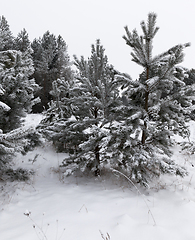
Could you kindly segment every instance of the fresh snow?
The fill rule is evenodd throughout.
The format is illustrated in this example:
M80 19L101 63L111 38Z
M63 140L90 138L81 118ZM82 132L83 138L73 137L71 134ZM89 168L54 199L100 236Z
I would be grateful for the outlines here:
M2 109L4 111L9 111L11 108L6 104L0 101L0 109ZM1 91L1 90L0 89L0 91ZM0 94L1 94L1 93L0 92Z
M174 147L174 159L189 170L189 176L184 178L169 176L166 175L150 184L150 189L136 188L122 178L113 175L103 176L98 178L82 177L64 177L59 165L66 156L64 153L56 153L49 142L45 142L44 147L39 147L24 156L18 154L14 160L17 168L19 166L30 169L34 169L35 173L28 182L16 182L0 183L0 240L34 240L38 239L57 240L94 240L109 239L107 233L109 234L111 240L165 240L195 240L195 234L194 228L195 220L195 184L194 169L192 165L195 157L181 154L179 145ZM35 127L38 122L43 118L39 115L28 115L26 125ZM191 140L195 139L195 125L193 121L191 124Z

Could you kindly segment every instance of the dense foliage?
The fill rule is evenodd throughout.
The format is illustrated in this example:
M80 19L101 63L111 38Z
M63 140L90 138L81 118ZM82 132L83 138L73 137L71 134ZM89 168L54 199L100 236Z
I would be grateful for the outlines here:
M104 54L104 50L98 39L96 45L92 45L91 52L91 56L87 61L82 56L79 60L75 55L75 64L78 70L74 84L65 87L65 82L61 80L55 82L52 93L56 95L55 108L54 103L48 111L49 115L53 114L52 122L48 124L48 116L42 123L43 132L55 142L59 149L69 150L70 158L64 161L64 166L68 166L68 173L77 169L82 169L83 172L88 168L99 174L103 148L101 141L107 134L109 122L111 121L112 117L111 109L116 103L119 93L118 84L114 78L116 72L112 66L108 64L107 56ZM55 113L50 110L55 109Z
M0 18L0 126L1 131L0 154L0 168L1 174L5 173L6 166L16 150L25 151L31 150L34 145L39 142L39 137L35 131L20 129L22 116L30 112L44 112L45 117L38 127L39 131L49 140L52 141L57 151L67 152L69 157L64 160L62 165L67 175L79 171L101 175L103 169L116 170L125 174L132 181L146 186L151 179L165 173L183 176L187 174L186 170L175 163L170 147L174 144L172 135L177 134L185 138L189 136L187 122L194 118L195 74L193 69L189 70L179 65L183 62L185 48L191 44L179 44L156 56L152 56L153 40L159 29L156 25L156 14L149 12L147 21L141 21L142 34L140 36L137 30L130 31L126 26L123 38L131 50L132 61L144 68L138 79L134 81L128 74L120 73L109 63L104 49L99 40L91 46L91 56L87 58L74 56L74 64L76 71L72 70L66 42L61 36L57 37L48 31L41 37L30 42L27 31L23 29L15 39L4 16ZM189 148L193 152L192 146L185 143L184 148Z
M132 48L132 60L143 67L143 71L138 80L133 80L126 74L121 74L113 69L113 67L107 64L107 58L104 54L103 46L101 46L99 40L92 46L91 57L86 60L82 56L80 60L75 56L75 64L78 69L78 74L72 88L67 87L63 88L58 79L59 85L55 84L55 92L58 93L58 99L55 103L49 110L49 114L53 110L53 118L49 117L51 121L48 124L48 118L40 126L45 134L59 147L63 145L66 150L69 149L70 158L65 159L63 165L66 169L66 173L69 174L78 169L82 171L92 171L96 174L100 174L103 168L116 169L122 171L133 181L146 185L150 179L163 173L173 174L183 176L186 174L186 170L176 164L171 157L171 152L170 147L173 142L171 137L176 133L186 138L189 133L186 123L190 116L194 98L194 85L188 86L185 82L186 70L177 65L183 61L183 51L189 44L177 45L165 52L156 56L152 57L153 40L159 28L155 26L156 24L156 15L150 12L147 22L141 22L141 26L143 35L139 36L136 29L132 33L125 27L126 34L124 38L128 46ZM64 114L59 115L59 112L68 113L65 117ZM64 97L59 98L60 94ZM119 93L123 93L121 97Z
M31 129L25 129L21 127L22 119L26 113L30 112L33 105L39 100L34 97L34 93L39 87L30 76L33 74L34 70L32 58L32 50L30 46L30 42L26 41L27 44L24 47L21 35L20 33L15 40L12 35L5 17L0 17L0 40L1 44L0 53L0 172L1 180L12 179L16 178L22 180L27 178L26 172L21 169L17 170L13 170L10 166L11 160L16 151L24 152L27 148L30 141L30 135L34 134L36 135L35 131ZM27 34L25 34L26 38Z
M187 137L189 133L186 122L191 118L189 118L193 105L195 85L187 86L184 80L185 70L177 65L183 61L183 52L184 48L189 46L189 44L178 45L161 54L153 57L152 52L153 46L152 41L159 28L155 26L156 22L156 15L150 12L147 22L142 21L141 24L143 35L139 36L136 29L132 33L125 27L126 34L124 37L126 44L132 48L131 56L133 61L143 67L143 72L138 80L134 81L129 77L123 76L116 76L118 80L124 79L126 82L126 88L123 94L125 104L115 109L115 122L112 128L112 133L107 152L114 166L123 171L134 181L146 185L148 180L163 173L169 173L184 176L187 172L175 163L171 157L170 147L173 142L171 136L178 134L183 137Z
M36 94L41 98L41 102L33 108L34 112L41 112L45 109L48 109L48 104L52 99L52 95L49 93L52 89L52 83L59 78L62 78L68 81L68 80L72 79L72 71L70 67L70 61L69 56L67 52L67 46L65 42L61 36L56 37L48 31L41 37L43 38L35 39L31 44L33 51L32 55L35 69L33 76L37 82L41 87L40 91Z

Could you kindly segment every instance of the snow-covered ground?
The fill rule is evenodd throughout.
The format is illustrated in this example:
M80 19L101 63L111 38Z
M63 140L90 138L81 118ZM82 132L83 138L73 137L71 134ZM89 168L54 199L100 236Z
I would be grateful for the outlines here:
M35 170L35 174L30 181L21 183L15 182L0 185L0 240L34 240L38 239L57 240L92 240L109 239L107 232L112 240L171 240L175 239L180 240L195 240L195 169L192 165L194 161L194 156L183 155L179 150L179 146L174 146L174 158L189 170L189 175L183 179L179 177L165 176L151 184L151 189L139 189L143 195L140 195L134 187L130 187L122 178L118 178L114 176L97 178L78 177L76 178L70 177L64 178L58 167L65 155L61 153L55 153L50 144L46 142L44 147L40 147L29 153L25 156L18 155L15 160L16 166L20 166ZM35 126L37 120L42 119L37 115L28 116L28 124ZM195 125L191 127L192 139L195 133Z

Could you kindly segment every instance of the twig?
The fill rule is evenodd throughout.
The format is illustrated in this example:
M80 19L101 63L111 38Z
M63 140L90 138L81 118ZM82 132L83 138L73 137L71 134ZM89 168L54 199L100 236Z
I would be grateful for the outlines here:
M110 240L110 236L107 232L107 236L105 238L103 234L99 229L99 231L101 235L102 239L106 240Z
M85 205L86 204L83 204L79 211L80 213L83 207L84 207L87 213L88 213L88 211Z
M37 234L38 239L43 240L48 240L47 236L46 235L46 234L48 227L50 224L47 224L47 227L45 231L43 231L43 218L42 221L41 226L40 226L30 217L31 213L32 212L28 211L25 213L23 214L28 217L32 222L33 223L33 227L35 230L36 236ZM57 224L57 227L55 240L60 240L62 237L65 230L65 227L63 230L59 238L58 239L59 229L58 220L56 220ZM37 232L36 228L40 230L40 232ZM44 214L43 215L44 217Z
M58 238L58 220L56 220L57 224L56 239L57 240Z
M27 212L29 213L24 213L25 216L29 217L30 220L34 223L33 227L35 230L36 227L40 230L43 235L44 239L48 240L47 239L47 237L44 232L41 226L40 228L38 224L36 224L36 222L30 217L31 213L32 212ZM38 234L37 235L39 238Z

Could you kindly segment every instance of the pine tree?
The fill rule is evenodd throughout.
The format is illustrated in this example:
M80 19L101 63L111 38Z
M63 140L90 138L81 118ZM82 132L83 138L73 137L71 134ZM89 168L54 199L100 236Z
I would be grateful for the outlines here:
M24 52L30 47L30 42L28 34L26 30L27 29L23 29L20 33L19 32L17 36L14 40L14 48L19 51Z
M156 22L156 14L150 13L148 16L148 20L147 25L143 20L141 23L141 27L143 32L143 36L139 36L135 29L132 34L129 32L128 27L125 27L126 32L126 36L123 37L128 45L132 48L133 52L131 54L133 58L132 61L133 61L140 65L144 68L144 72L143 83L145 87L144 110L145 108L146 115L148 115L149 96L155 87L160 82L161 83L164 79L168 78L170 79L173 75L172 73L176 64L183 62L183 49L188 46L188 44L178 45L170 49L166 52L155 57L152 56L153 44L152 46L153 39L157 32L158 32L159 28L155 26ZM142 145L146 140L147 122L145 119L144 123L144 127L142 135Z
M33 54L32 53L35 69L35 71L33 76L38 84L43 88L39 91L38 95L41 99L41 103L33 108L35 112L36 111L41 112L44 108L48 110L48 104L52 98L50 92L52 89L52 82L59 78L63 78L67 80L72 77L72 72L70 66L70 60L67 51L67 46L65 42L61 36L56 37L48 31L43 35L43 37L39 39L35 39L32 44Z
M13 45L14 39L10 30L9 25L5 17L3 16L1 16L0 19L0 51L4 51L8 50L13 49Z
M112 120L111 108L116 102L119 95L118 84L114 79L115 71L112 65L109 65L107 57L104 53L104 49L99 40L97 40L96 44L92 45L90 58L86 61L83 56L79 60L75 55L75 64L78 70L78 74L76 82L69 88L64 88L64 94L63 101L58 101L58 105L62 111L62 117L59 117L59 120L52 120L52 122L47 128L43 130L47 136L52 136L52 139L59 143L60 142L64 144L64 146L70 154L70 158L64 160L63 166L67 168L67 174L78 169L84 172L88 169L96 174L100 174L100 171L104 163L103 154L104 148L102 144L103 143L102 139L109 133L109 125ZM63 114L64 112L69 113L65 117ZM62 106L66 107L67 112L62 107ZM60 97L61 91L58 92ZM59 86L55 89L59 90Z
M173 142L171 138L172 134L179 134L183 136L188 136L188 129L186 125L192 105L193 97L195 88L190 88L186 86L181 74L180 75L178 69L182 69L182 72L186 72L184 68L176 66L183 61L183 50L190 44L180 44L157 56L152 57L153 39L159 29L156 25L156 14L150 12L147 23L142 20L141 25L143 35L139 36L136 29L132 33L125 27L126 34L124 37L126 44L132 48L132 60L143 67L144 69L138 80L134 81L128 76L121 75L116 77L119 80L123 80L125 89L122 98L123 104L115 109L115 122L111 127L111 137L108 143L107 151L112 165L126 173L132 181L146 185L154 176L158 176L162 173L169 173L184 176L186 173L185 169L177 165L171 158L172 153L170 147Z
M15 180L27 180L28 178L29 172L26 170L20 168L15 170L14 171L13 166L11 163L12 159L16 152L24 152L26 147L28 147L29 143L28 144L29 141L28 136L33 134L37 135L34 129L26 129L22 127L17 129L16 129L6 133L3 133L2 129L0 129L0 181ZM6 111L7 113L12 110L11 109L8 105L1 101L0 102L0 118ZM0 94L2 97L5 93L5 91L1 85L0 86Z
M67 81L64 79L58 79L52 82L52 89L50 93L52 95L53 99L49 104L49 109L45 112L45 116L41 123L40 123L38 127L39 131L43 133L46 137L48 140L52 141L57 151L60 152L66 151L67 146L66 141L66 139L69 133L65 128L65 127L69 121L72 115L70 99L69 99L71 95L71 89L73 88L74 82L75 81Z
M12 130L20 126L21 122L21 117L24 117L27 112L31 111L32 105L38 101L38 99L34 99L34 92L40 87L35 83L34 79L28 79L33 73L34 69L33 64L31 57L31 49L29 48L24 52L13 50L9 50L0 52L1 61L0 72L1 73L0 78L0 83L5 91L4 95L0 96L0 100L12 108L9 112L5 112L2 116L0 120L0 128L5 132Z

